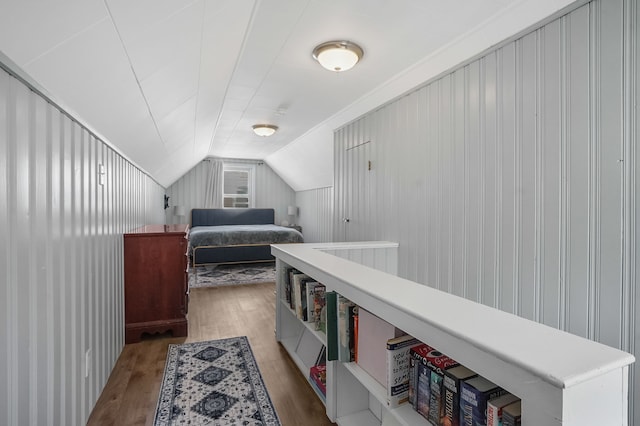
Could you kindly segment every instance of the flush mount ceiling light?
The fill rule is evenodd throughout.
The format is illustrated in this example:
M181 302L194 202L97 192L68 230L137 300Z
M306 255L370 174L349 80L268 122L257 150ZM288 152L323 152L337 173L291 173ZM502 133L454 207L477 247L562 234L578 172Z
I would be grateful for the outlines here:
M330 41L318 45L313 51L313 56L325 69L336 72L346 71L352 68L362 58L364 53L362 48L354 43L347 41Z
M257 124L252 126L253 130L256 135L265 137L270 136L274 134L278 128L278 127L274 125L264 124Z

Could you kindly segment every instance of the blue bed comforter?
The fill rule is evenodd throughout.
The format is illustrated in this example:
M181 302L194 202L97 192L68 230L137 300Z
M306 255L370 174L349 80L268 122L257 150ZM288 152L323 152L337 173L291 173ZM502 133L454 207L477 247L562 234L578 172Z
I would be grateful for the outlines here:
M263 224L259 225L230 225L208 226L196 226L191 228L189 236L190 245L193 248L208 246L258 245L263 244L292 243L299 243L303 242L303 237L301 233L294 229L270 224Z

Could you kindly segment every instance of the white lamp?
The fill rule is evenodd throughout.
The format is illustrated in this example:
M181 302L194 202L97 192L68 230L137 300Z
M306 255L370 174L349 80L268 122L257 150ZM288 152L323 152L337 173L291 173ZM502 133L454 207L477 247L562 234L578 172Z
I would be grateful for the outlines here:
M259 136L266 137L273 135L278 129L278 127L274 125L266 124L256 124L252 126L252 128L255 134Z
M186 215L185 211L185 207L183 206L176 205L175 207L174 205L174 217L175 215L178 219L178 223L180 223L180 219Z
M295 206L288 206L287 210L287 214L290 216L296 216L297 214L297 207Z
M330 41L318 45L313 51L313 58L317 60L325 69L336 72L344 72L354 67L362 58L364 53L362 48L356 44L348 41Z

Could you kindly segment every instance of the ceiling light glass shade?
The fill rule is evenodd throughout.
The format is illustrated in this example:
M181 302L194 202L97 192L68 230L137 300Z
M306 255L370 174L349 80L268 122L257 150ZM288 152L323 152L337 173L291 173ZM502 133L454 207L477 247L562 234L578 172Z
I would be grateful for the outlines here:
M351 69L363 57L363 50L357 45L348 41L332 41L321 44L313 50L313 56L325 69L336 72L342 72Z
M265 137L270 136L274 134L278 128L278 127L274 125L264 124L257 124L252 126L253 130L256 135Z

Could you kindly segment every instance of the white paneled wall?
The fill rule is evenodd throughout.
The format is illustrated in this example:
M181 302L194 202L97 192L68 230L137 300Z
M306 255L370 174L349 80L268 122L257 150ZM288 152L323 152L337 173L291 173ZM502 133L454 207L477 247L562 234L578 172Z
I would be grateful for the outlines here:
M498 308L640 355L640 347L634 338L640 319L636 314L640 214L638 210L638 101L639 45L637 0L603 0L591 2L438 78L336 131L334 154L335 158L333 238L337 241L384 240L400 242L398 275ZM640 397L640 380L634 372L632 398ZM633 413L635 424L640 424L640 408Z
M148 222L163 223L162 200L164 189L63 112L18 80L0 68L0 238L0 425L79 425L85 423L124 345L123 274L122 233ZM86 354L91 351L87 377Z
M302 227L305 242L329 242L333 240L333 222L334 218L333 203L333 187L327 187L310 190L296 192L296 203L299 208L299 215L298 222Z
M287 207L295 204L295 193L266 163L249 160L228 159L233 163L243 163L256 164L255 170L256 174L255 178L256 190L255 207L262 208L275 208L275 221L278 225L282 220L291 221L287 214ZM186 222L190 222L190 212L192 208L204 208L206 182L209 165L209 160L203 160L182 177L168 188L166 192L170 198L169 202L171 206L179 205L184 206L187 213ZM166 223L177 223L177 218L173 216L173 207L166 211Z

